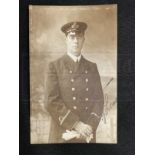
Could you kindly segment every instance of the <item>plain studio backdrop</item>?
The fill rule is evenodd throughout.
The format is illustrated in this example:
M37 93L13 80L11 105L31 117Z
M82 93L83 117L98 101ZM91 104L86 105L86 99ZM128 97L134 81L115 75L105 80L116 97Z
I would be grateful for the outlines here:
M61 32L61 27L68 22L75 21L81 21L87 23L88 27L85 33L85 40L82 52L85 58L93 62L97 63L98 68L101 78L102 86L104 91L105 101L105 114L102 119L97 130L97 143L116 143L117 141L117 81L117 22L117 5L108 5L86 6L39 6L29 5L29 23L30 45L30 83L31 105L31 143L48 143L48 137L50 117L46 112L43 107L45 98L44 97L44 85L47 68L49 62L55 60L60 57L66 53L66 49L65 34Z

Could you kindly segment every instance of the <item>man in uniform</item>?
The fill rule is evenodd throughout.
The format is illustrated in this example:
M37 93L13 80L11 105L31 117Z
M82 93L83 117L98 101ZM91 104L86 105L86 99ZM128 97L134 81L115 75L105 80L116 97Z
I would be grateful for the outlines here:
M71 22L64 25L61 29L66 35L67 53L62 57L55 61L50 63L46 81L46 91L47 99L46 110L50 113L51 117L51 127L50 132L49 143L61 143L65 142L72 143L82 143L91 142L95 143L96 137L96 130L100 121L103 109L103 93L100 78L96 64L85 59L81 54L81 50L85 39L84 36L85 31L87 28L87 24L83 22ZM64 133L69 133L74 137L67 141L63 136ZM76 133L80 136L75 136L71 133Z

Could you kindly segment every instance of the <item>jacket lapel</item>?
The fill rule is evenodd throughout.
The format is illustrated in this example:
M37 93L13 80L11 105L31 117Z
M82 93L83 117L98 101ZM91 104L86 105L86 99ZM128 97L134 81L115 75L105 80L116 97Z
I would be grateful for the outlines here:
M64 58L65 61L64 62L65 67L68 71L68 74L71 70L73 76L71 77L76 78L80 76L85 73L86 70L88 70L88 66L86 66L85 60L83 56L81 56L81 60L77 63L76 63L67 55L65 55Z
M87 70L88 70L87 67L89 66L86 66L85 61L85 60L82 55L80 62L77 64L76 70L74 72L74 78L76 78L84 74L86 69Z
M64 64L65 68L68 70L68 74L71 70L72 73L74 69L73 64L74 66L74 62L68 55L64 55Z

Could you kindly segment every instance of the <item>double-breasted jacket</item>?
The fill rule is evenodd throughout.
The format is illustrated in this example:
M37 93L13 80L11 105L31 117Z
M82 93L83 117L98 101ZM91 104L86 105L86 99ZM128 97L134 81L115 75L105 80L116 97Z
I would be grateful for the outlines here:
M47 73L46 84L46 110L50 113L51 117L51 125L49 143L59 143L66 142L62 138L62 134L67 130L71 130L76 122L81 121L92 126L94 135L98 126L103 110L103 102L104 104L103 93L99 73L96 64L91 62L87 60L82 56L80 62L76 63L67 55L64 56L55 61L54 61L49 64L49 68ZM95 139L95 134L94 137Z

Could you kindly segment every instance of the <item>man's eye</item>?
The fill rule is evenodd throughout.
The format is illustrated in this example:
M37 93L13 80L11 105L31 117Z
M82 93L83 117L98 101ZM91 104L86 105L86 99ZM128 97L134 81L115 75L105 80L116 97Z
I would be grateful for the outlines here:
M76 39L80 39L82 37L78 35L79 36L70 36L70 39L74 40L76 37Z
M74 39L75 37L74 36L70 36L70 39Z

